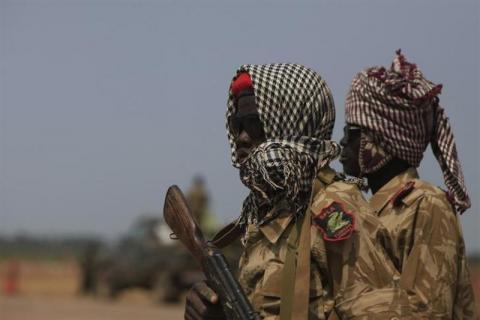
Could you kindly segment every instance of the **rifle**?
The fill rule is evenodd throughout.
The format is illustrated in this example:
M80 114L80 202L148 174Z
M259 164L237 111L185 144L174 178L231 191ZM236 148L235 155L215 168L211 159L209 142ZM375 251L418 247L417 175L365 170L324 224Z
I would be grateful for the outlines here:
M221 251L210 242L205 239L201 231L193 217L190 209L181 190L175 184L168 189L165 197L164 210L164 218L176 237L184 244L200 265L206 277L208 284L218 295L226 315L228 319L241 320L261 320L260 316L254 310L240 286L230 270L224 256Z

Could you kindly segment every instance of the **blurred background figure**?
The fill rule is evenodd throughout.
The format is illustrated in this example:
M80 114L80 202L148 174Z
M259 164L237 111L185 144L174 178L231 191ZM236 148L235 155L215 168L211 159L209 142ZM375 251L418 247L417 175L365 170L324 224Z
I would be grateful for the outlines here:
M80 258L80 267L81 277L80 293L85 294L93 294L95 291L95 278L97 267L98 254L101 244L99 241L91 240L85 245L85 249L83 254Z
M210 200L209 195L207 191L204 177L200 175L196 175L193 179L192 184L187 193L187 200L189 204L195 219L198 223L205 235L211 237L215 233L218 228L218 224L214 214L213 213L210 208Z
M5 275L4 286L4 293L7 295L13 295L18 294L19 286L20 275L21 271L20 268L20 264L18 260L14 258L7 262L7 263Z

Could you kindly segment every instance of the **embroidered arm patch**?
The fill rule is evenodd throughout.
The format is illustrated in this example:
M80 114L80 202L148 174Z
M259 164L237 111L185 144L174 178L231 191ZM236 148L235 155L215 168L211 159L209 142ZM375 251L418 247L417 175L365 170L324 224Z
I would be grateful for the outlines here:
M335 201L321 210L319 214L316 214L313 218L314 225L319 228L323 235L323 238L327 241L339 241L347 239L350 237L354 230L355 224L355 220L353 214L346 211L341 203Z

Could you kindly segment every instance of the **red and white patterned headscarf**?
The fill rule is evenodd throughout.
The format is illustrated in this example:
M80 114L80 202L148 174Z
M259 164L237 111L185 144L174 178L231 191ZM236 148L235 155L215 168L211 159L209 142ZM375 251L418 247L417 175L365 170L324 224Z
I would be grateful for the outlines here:
M468 196L452 130L444 110L439 104L438 96L442 89L442 84L437 85L426 79L416 65L406 61L399 49L389 71L383 67L374 67L368 68L357 74L354 78L346 99L346 122L358 126L366 130L371 141L387 154L403 160L415 167L419 165L425 150L429 143L441 167L446 185L454 199L456 208L459 212L463 212L470 207L470 200ZM382 163L381 152L375 154L379 159L370 158L373 170L378 170ZM364 139L364 144L369 143L368 139Z

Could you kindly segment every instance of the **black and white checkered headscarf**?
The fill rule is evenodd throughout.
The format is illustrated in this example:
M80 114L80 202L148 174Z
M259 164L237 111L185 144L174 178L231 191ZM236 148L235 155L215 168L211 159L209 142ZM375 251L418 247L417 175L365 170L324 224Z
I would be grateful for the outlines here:
M452 130L444 110L440 105L438 96L442 90L442 85L437 85L426 79L416 65L408 62L398 49L390 70L383 67L373 67L365 69L354 77L351 87L347 95L345 111L347 123L354 124L366 129L369 136L383 149L389 154L405 161L415 167L419 165L426 147L430 144L443 172L445 183L454 199L456 208L460 213L470 207L470 200L467 192Z
M241 165L238 160L234 135L228 121L235 111L235 99L230 89L227 105L227 129L231 150L232 164L240 170L240 175L243 183L252 190L244 201L240 224L261 224L264 217L279 201L284 201L295 216L301 216L307 207L313 181L319 168L323 167L340 154L340 146L330 140L335 120L335 112L332 94L326 83L316 72L298 64L268 64L266 65L243 65L237 71L233 81L242 71L249 74L253 84L255 100L266 137L266 141L257 147Z

